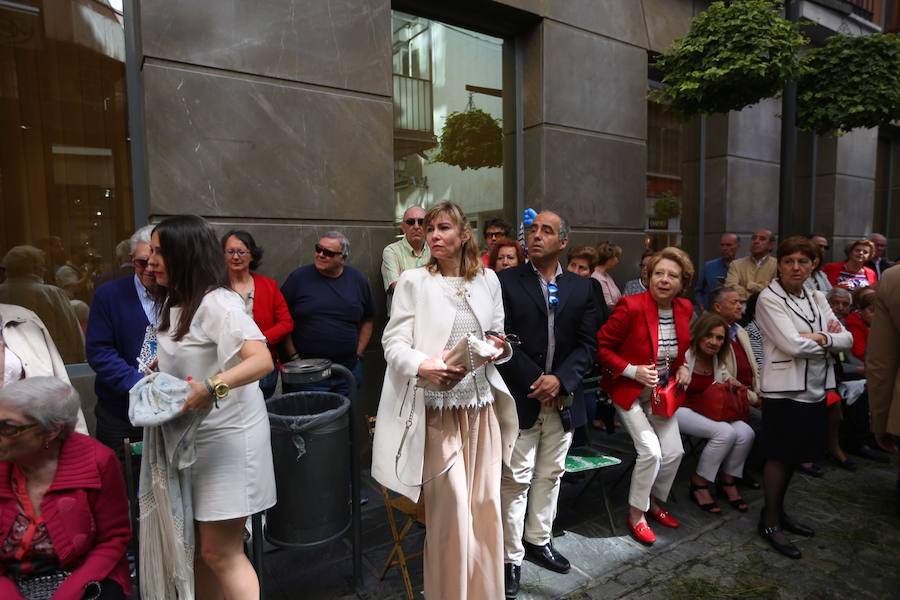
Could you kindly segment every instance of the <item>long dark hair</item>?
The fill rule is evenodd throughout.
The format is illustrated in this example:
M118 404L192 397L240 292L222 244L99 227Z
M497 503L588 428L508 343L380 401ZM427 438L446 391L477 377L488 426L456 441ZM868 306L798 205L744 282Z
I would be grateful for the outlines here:
M252 235L248 232L244 230L230 230L221 237L221 246L224 251L227 242L230 237L235 237L245 245L250 253L251 259L249 266L250 271L255 271L260 265L264 252L263 248L257 245Z
M167 287L156 286L155 296L160 310L159 331L167 331L170 327L170 308L177 306L182 309L172 338L178 342L188 333L191 322L204 296L214 289L228 287L229 281L220 243L211 225L204 219L196 215L176 215L163 220L153 230L159 237L159 251L164 261L168 279Z

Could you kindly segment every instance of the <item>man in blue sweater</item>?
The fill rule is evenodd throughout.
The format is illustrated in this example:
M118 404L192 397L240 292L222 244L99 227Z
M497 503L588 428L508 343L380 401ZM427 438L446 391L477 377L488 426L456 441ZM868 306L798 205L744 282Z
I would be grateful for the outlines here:
M147 271L147 263L150 253L150 236L154 226L145 226L137 231L130 240L134 274L119 278L102 285L96 290L89 317L86 338L86 352L88 362L96 374L95 391L97 397L96 414L96 438L112 449L124 466L123 440L127 437L134 441L142 440L142 429L133 427L128 419L129 389L145 375L142 371L148 369L155 356L155 333L157 322L157 310L149 289L155 284L154 276Z

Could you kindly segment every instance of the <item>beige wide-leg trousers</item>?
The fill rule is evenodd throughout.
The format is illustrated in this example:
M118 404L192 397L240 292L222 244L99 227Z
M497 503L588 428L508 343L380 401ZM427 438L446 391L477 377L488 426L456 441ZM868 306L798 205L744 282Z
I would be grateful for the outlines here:
M481 408L440 410L427 408L423 477L426 482L423 488L426 516L426 536L424 554L424 587L426 600L495 600L504 598L503 551L503 536L500 513L500 483L502 460L502 449L499 425L492 404Z

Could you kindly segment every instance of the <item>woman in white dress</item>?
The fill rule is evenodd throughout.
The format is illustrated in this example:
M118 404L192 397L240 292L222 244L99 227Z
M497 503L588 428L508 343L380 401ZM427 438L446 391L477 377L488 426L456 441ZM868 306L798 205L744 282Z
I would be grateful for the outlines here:
M196 440L197 459L192 468L193 509L198 550L195 560L195 586L198 598L259 599L259 586L255 571L243 552L243 531L247 516L275 505L275 487L267 412L260 387L254 383L271 371L272 363L262 332L246 313L240 296L228 288L228 277L219 242L211 226L199 216L183 215L164 219L153 231L148 269L154 272L159 289L158 301L160 308L158 348L159 370L190 381L191 391L184 410L212 409L198 429Z

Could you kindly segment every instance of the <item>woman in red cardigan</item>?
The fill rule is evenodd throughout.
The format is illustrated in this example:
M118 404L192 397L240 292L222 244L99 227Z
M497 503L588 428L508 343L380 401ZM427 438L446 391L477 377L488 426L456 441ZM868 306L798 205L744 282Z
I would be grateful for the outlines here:
M55 587L54 600L79 600L83 598L124 599L132 592L125 551L130 537L127 499L120 464L112 450L89 437L73 431L80 405L78 394L69 384L55 377L35 377L12 382L0 391L0 599L24 599L36 597L36 591L48 585Z
M294 323L284 297L275 280L253 272L259 267L263 254L262 247L257 246L253 237L249 232L241 230L231 230L221 238L228 270L231 288L242 296L246 307L265 337L276 368L271 373L260 380L259 384L265 398L273 396L277 383L279 370L276 351L277 347L293 329Z
M649 283L647 292L621 298L608 320L598 333L598 361L601 367L602 385L614 402L618 416L633 440L637 454L630 487L628 528L637 541L650 546L656 539L645 518L646 511L658 522L667 527L678 527L678 521L665 510L661 504L668 496L683 454L683 449L677 419L654 416L651 410L651 393L658 385L663 387L672 377L685 388L690 380L690 374L684 363L684 356L690 342L690 324L692 305L687 299L678 297L681 291L690 287L694 269L688 256L680 249L669 247L654 254L648 263Z
M825 264L822 270L828 278L832 286L842 287L851 291L865 287L874 286L877 281L877 275L873 269L864 265L875 254L874 243L867 239L852 240L845 248L846 262L835 262Z

